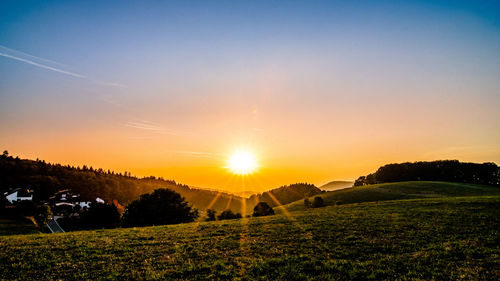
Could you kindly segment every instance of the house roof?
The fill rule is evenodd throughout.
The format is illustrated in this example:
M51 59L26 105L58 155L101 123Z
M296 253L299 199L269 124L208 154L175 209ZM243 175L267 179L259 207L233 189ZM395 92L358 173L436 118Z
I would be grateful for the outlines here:
M28 188L13 188L15 189L11 189L5 192L4 191L4 196L8 196L16 192L18 192L17 197L31 197L32 193L32 191Z

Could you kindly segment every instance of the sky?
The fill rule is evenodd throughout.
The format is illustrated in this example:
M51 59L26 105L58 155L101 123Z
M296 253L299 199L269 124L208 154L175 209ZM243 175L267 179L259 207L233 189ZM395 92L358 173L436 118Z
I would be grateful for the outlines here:
M251 190L260 191L296 182L307 182L320 185L333 180L353 180L387 163L454 159L473 162L500 162L500 3L493 1L32 1L2 1L0 12L0 148L22 158L41 159L54 163L93 166L141 176L156 175L194 186L216 188L232 191ZM254 154L259 166L255 173L242 177L231 174L226 165L231 154L243 148Z

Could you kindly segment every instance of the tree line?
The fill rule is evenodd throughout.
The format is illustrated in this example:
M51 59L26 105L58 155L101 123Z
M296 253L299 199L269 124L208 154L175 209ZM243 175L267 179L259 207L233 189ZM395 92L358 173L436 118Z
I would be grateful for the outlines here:
M355 182L353 186L359 186L382 183L408 181L440 181L457 182L477 184L500 186L500 168L494 163L472 163L460 162L457 160L438 160L440 161L422 162L410 162L385 165L381 167L374 173L359 177Z

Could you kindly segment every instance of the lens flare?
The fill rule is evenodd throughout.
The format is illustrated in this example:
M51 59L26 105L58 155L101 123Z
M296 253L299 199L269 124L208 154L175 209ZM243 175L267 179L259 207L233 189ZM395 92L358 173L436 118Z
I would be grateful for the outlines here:
M240 175L247 175L253 173L256 169L258 165L256 159L253 154L246 150L238 150L231 155L228 160L227 167L232 173Z

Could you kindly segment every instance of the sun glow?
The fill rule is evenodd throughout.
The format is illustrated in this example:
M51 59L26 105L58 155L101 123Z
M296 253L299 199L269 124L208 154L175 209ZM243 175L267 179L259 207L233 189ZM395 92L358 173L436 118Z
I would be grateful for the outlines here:
M253 154L246 150L238 150L231 155L228 160L227 167L232 173L242 175L247 175L253 173L256 169L258 165L256 159Z

